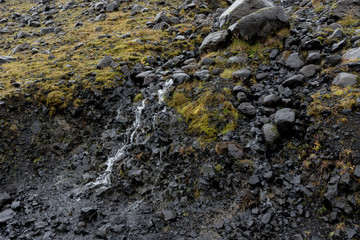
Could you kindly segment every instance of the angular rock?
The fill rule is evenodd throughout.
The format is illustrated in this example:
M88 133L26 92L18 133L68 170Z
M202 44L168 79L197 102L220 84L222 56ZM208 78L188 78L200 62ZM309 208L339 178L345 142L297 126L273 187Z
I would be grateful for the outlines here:
M272 219L272 215L273 215L272 211L269 211L263 215L261 219L261 223L266 224L270 223L271 219Z
M266 145L272 149L275 149L277 145L280 141L280 135L276 127L272 124L264 124L262 128L262 131L263 135Z
M97 216L97 209L98 211L97 207L93 206L91 207L85 207L81 209L81 211L80 216L82 220L90 222L90 221L94 220Z
M54 33L54 28L42 28L40 31L40 35L46 35L52 33Z
M5 204L9 203L10 200L11 202L11 198L10 196L7 192L4 192L0 193L0 210Z
M215 51L218 49L226 47L230 42L231 38L231 34L226 30L223 30L212 33L210 33L203 41L199 49L200 53L203 54L208 52Z
M161 215L162 213L162 216L165 221L169 221L175 219L176 217L176 213L174 211L170 210L162 210Z
M259 176L257 175L253 175L249 178L248 183L249 185L254 186L258 185L261 181Z
M206 81L211 79L211 76L209 71L207 70L200 70L196 72L195 73L195 77L200 80L202 81Z
M275 94L270 94L266 96L265 96L263 100L263 105L267 107L271 107L275 106L279 103L281 99Z
M184 73L174 73L172 76L174 80L177 84L181 84L189 80L190 78L190 76L188 74Z
M276 125L280 132L284 132L284 133L292 130L295 123L295 111L289 108L279 109L275 114L275 121Z
M167 16L165 12L161 12L157 14L154 19L154 23L157 24L163 22L167 22L165 23L171 24L171 20Z
M266 0L237 0L219 17L220 27L226 26L230 26L243 17L248 15L259 10L260 9L268 7L274 7L274 5L270 2Z
M238 38L243 39L252 43L265 39L269 36L284 28L289 27L289 19L283 7L271 7L269 8L264 8L242 18L232 25L229 28L233 36Z
M339 73L332 82L332 84L337 86L344 87L353 86L357 84L358 82L359 77L357 75L344 72L340 73Z
M300 53L295 52L295 53L290 54L285 63L286 66L292 69L299 69L304 66L304 63L302 59L299 54Z
M114 61L112 58L113 57L107 56L106 56L102 58L97 65L97 68L100 69L108 67L112 65Z

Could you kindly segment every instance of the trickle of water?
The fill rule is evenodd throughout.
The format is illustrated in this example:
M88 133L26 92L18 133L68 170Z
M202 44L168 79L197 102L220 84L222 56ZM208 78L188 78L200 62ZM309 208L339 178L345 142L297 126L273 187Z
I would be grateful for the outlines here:
M100 190L105 190L110 187L111 183L110 177L113 170L114 164L118 161L125 155L128 148L134 144L139 143L139 137L138 133L142 126L142 119L141 121L143 110L145 109L148 99L144 99L141 103L141 105L136 108L135 113L135 120L132 126L126 131L127 139L123 146L119 148L114 156L109 158L105 163L106 169L94 182L90 182L85 185L79 189L74 192L78 195L88 189L92 189L100 186ZM173 79L170 79L164 83L161 89L151 95L153 96L158 95L158 104L161 104L164 100L164 94L169 90L173 83ZM157 113L153 113L151 120L156 122L156 117ZM121 107L117 111L117 119L121 112ZM161 111L163 112L166 111L166 108Z

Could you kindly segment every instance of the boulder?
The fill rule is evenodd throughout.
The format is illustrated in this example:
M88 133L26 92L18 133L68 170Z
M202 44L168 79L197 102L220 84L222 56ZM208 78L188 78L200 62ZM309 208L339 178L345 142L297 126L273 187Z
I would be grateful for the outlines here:
M271 149L275 149L277 145L280 141L280 135L276 127L272 124L264 124L262 128L263 137L267 146Z
M360 1L358 0L341 0L332 5L330 14L337 19L341 19L345 17L346 15L351 14L352 17L357 18L355 17L359 18L360 16Z
M246 102L239 104L238 110L245 115L249 117L254 117L256 114L256 108L251 104L247 102Z
M4 223L7 222L7 221L12 219L16 214L12 209L7 209L1 212L0 213L0 223Z
M114 68L116 68L117 63L112 59L113 58L109 56L105 56L105 57L101 59L97 65L97 68L100 69L105 68L110 66Z
M270 7L268 8L264 8L242 18L232 25L229 28L233 36L250 42L254 42L266 39L270 35L284 28L289 27L289 19L283 7Z
M307 65L303 67L299 70L299 73L308 78L310 78L314 76L319 70L319 67L318 66L313 64L308 64L310 65Z
M106 11L109 12L113 12L118 11L119 7L117 3L115 2L113 2L109 4L106 6Z
M207 53L208 52L215 51L220 48L224 48L225 47L230 43L231 37L230 33L226 30L222 30L212 33L210 33L203 41L199 49L201 54Z
M266 0L237 0L219 17L220 27L226 26L230 26L243 17L248 15L259 10L260 9L268 7L273 7L274 5L270 2Z
M232 73L232 78L235 80L249 80L251 78L252 74L251 70L250 70L246 68L242 68L242 69L236 71Z
M344 72L340 73L339 73L332 82L332 84L337 86L344 87L353 86L357 84L358 82L359 77L357 75Z
M356 47L358 48L353 48L347 51L343 56L343 60L348 61L356 61L360 59L360 47Z

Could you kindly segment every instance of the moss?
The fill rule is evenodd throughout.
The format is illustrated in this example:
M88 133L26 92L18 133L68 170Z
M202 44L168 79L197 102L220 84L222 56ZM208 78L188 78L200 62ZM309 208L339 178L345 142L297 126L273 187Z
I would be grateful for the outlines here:
M134 100L132 101L136 102L134 103L139 102L143 100L143 96L142 93L138 93L134 98Z
M239 116L237 111L227 99L229 96L223 93L215 92L209 88L199 89L199 93L194 96L191 95L195 92L192 89L196 86L197 82L191 84L179 86L169 103L172 106L178 111L189 125L189 132L199 136L202 141L211 141L215 140L218 134L234 130L236 127ZM189 89L189 85L191 86L189 91L186 90Z

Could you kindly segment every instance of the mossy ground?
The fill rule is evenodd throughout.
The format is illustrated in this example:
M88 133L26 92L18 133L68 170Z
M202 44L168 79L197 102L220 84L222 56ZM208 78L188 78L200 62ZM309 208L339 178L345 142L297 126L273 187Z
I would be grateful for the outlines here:
M147 56L171 57L193 47L187 40L168 43L175 36L172 32L151 29L146 26L146 22L151 21L158 12L155 1L150 1L147 12L141 12L132 17L128 11L122 11L106 13L106 20L96 22L88 20L94 17L86 15L87 8L80 5L74 9L62 11L54 15L54 21L61 23L60 27L64 30L64 34L57 34L53 33L42 36L31 34L39 33L44 24L39 29L28 26L12 27L13 33L0 35L0 55L10 55L15 57L18 61L5 64L0 67L0 75L1 83L0 94L2 98L16 94L26 94L30 100L35 100L57 109L72 105L80 105L82 100L78 100L78 93L80 89L95 90L101 90L109 88L113 88L122 83L124 77L119 69L106 68L102 69L96 69L96 65L105 55L109 55L118 63L126 61L131 66L138 62L145 63ZM9 1L1 5L9 11L1 12L0 18L8 18L11 23L11 14L14 12L31 15L30 9L39 6L31 0L15 1ZM29 49L12 55L10 54L13 48L25 42L30 43L32 48L37 49L36 53L31 53ZM33 36L20 39L16 39L16 35L20 30ZM173 26L181 31L192 28L184 23ZM161 10L169 12L174 8L166 4ZM56 1L57 9L67 0ZM39 22L44 22L46 15L40 14ZM75 23L81 21L84 25L75 29ZM122 39L121 35L130 33L131 37ZM14 86L14 82L21 85L21 90ZM172 5L180 4L179 0Z

